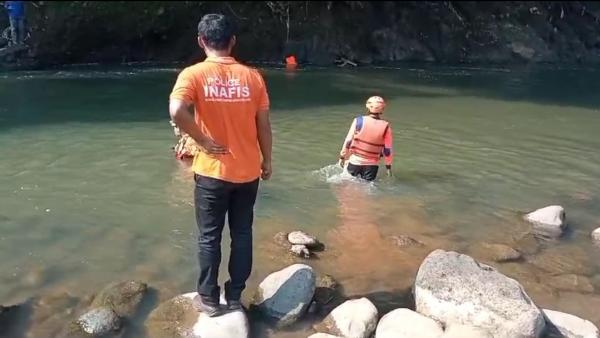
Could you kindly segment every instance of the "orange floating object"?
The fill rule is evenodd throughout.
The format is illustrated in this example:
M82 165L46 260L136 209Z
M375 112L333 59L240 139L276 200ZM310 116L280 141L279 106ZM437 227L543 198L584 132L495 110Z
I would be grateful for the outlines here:
M293 66L297 65L297 63L296 59L294 55L289 55L291 56L286 57L286 63L289 67L289 65L295 65Z

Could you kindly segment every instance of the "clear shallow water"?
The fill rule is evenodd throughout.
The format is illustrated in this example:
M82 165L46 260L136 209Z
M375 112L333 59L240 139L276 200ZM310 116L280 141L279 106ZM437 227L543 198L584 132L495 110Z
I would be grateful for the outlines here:
M424 256L436 247L471 253L475 244L485 242L515 244L530 228L519 220L520 213L551 204L565 205L572 231L559 242L542 243L543 251L555 253L550 260L560 271L546 271L533 264L537 256L527 256L523 263L496 264L500 270L520 280L539 305L578 314L600 325L600 315L595 310L600 302L598 249L590 244L589 233L600 225L600 150L599 73L593 69L557 69L389 68L352 70L317 69L288 73L275 69L265 70L271 96L274 143L274 179L262 184L257 205L255 267L246 296L269 273L292 263L270 240L276 232L303 229L318 236L328 247L311 265L339 280L348 296L367 295L382 309L405 304L405 295ZM0 304L11 304L37 294L66 290L76 295L86 295L115 280L138 278L161 290L161 299L194 289L196 277L195 230L192 206L192 185L190 169L174 160L169 147L175 142L167 118L167 97L177 73L174 68L10 73L0 76ZM396 155L393 179L383 178L369 187L339 179L339 170L333 165L352 118L361 112L366 97L379 93L389 101L385 117L392 122ZM560 291L548 285L550 275L562 272L564 258L592 267L586 272L597 288L594 295ZM386 236L404 234L425 242L425 248L410 250L395 249ZM270 337L305 337L308 331L300 327L289 332L273 333Z

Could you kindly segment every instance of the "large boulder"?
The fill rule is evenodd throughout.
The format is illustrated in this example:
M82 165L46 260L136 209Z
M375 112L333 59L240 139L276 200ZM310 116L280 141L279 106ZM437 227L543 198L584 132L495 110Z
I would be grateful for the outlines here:
M470 326L460 325L452 325L446 329L442 338L493 338L490 333L483 329Z
M266 277L259 285L252 305L257 308L266 318L273 322L279 327L283 327L288 326L296 322L304 315L312 300L315 292L316 285L316 278L313 269L309 266L302 264L294 264L282 270L273 273Z
M496 338L512 338L516 337L527 338L539 337L543 330L545 322L542 314L518 282L505 276L490 266L484 265L477 262L469 256L441 250L436 250L427 257L419 268L416 279L414 289L416 308L418 312L442 323L446 327L457 324L476 326L487 330Z
M138 307L147 291L147 284L136 281L125 281L110 284L103 289L94 299L91 307L108 307L114 310L120 317L131 317L137 312Z
M178 296L159 305L156 309L151 312L145 324L147 333L150 338L249 338L249 324L246 316L243 311L237 311L229 312L217 317L210 317L195 310L192 301L198 293L190 293Z
M376 332L375 338L436 338L441 337L444 332L440 324L430 318L424 316L408 309L402 308L393 311L385 315L379 322Z
M317 331L347 338L366 338L370 337L377 327L378 311L376 307L366 298L349 300L337 307L326 317L324 321L315 327Z
M566 227L565 218L565 212L563 206L553 205L535 211L525 215L525 220L533 224L534 228L534 232L544 236L556 238L561 236Z
M91 310L79 317L77 323L81 328L82 331L89 335L96 337L103 336L119 330L121 326L121 320L117 314L110 308L106 307L99 307Z
M556 311L544 309L543 313L546 319L547 325L547 335L552 337L571 338L600 338L600 333L597 327L591 322L572 315Z

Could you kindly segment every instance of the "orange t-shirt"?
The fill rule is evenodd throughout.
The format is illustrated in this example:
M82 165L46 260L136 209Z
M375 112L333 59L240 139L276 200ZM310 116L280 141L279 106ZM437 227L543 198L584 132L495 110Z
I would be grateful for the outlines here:
M194 105L196 124L204 134L229 150L229 154L221 155L211 155L200 151L194 158L192 168L194 172L200 175L235 183L251 182L260 177L261 171L261 156L258 141L256 120L257 112L269 110L269 99L264 81L260 73L255 69L239 64L233 57L209 57L205 61L184 69L179 75L170 97L172 99L178 99Z

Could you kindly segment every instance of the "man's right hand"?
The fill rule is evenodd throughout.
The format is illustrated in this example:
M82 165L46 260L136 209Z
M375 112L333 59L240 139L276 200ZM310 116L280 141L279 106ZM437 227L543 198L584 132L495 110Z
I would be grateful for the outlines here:
M340 157L339 162L339 164L343 169L345 165L345 158L341 157Z
M205 152L212 155L217 155L228 154L229 150L225 147L220 145L213 140L208 137L203 137L202 139L198 141L198 144L201 149Z

